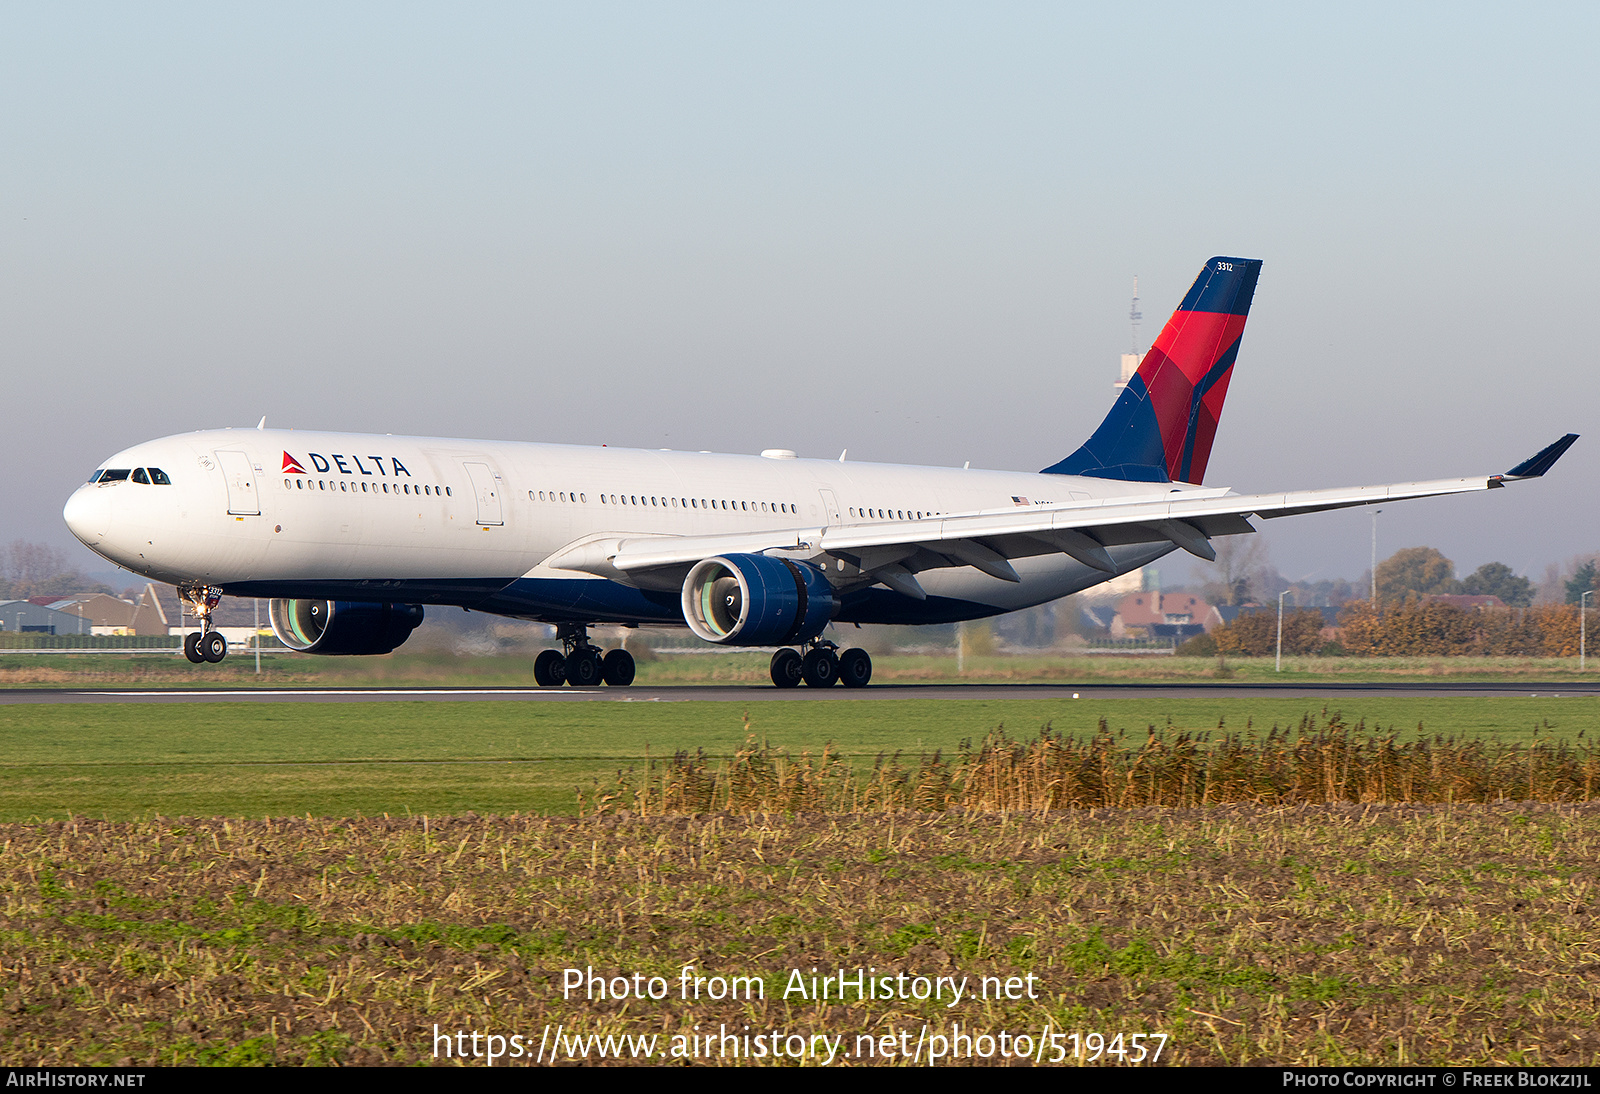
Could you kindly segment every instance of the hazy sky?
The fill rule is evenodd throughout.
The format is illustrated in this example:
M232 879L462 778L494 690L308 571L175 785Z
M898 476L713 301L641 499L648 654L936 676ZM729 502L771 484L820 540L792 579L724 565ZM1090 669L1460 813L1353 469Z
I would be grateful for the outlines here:
M1266 261L1207 479L1248 492L1499 472L1569 430L1587 434L1545 481L1493 494L1393 505L1381 517L1380 550L1434 544L1466 571L1495 558L1539 579L1546 564L1600 548L1600 375L1584 334L1600 293L1598 9L1594 6L1348 5L426 4L0 5L0 460L0 536L74 545L59 512L73 487L114 450L155 436L258 420L295 427L750 452L778 446L821 457L1036 470L1074 450L1109 408L1134 275L1140 278L1146 345L1211 254ZM1368 565L1370 519L1366 511L1272 521L1264 533L1285 576L1357 577Z

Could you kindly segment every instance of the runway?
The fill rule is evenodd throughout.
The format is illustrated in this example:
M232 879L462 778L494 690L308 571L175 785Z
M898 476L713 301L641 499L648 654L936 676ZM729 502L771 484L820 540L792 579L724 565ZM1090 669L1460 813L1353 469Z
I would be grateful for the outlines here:
M1370 683L1150 683L1062 685L1054 684L882 684L860 689L782 689L758 685L638 687L577 689L400 687L259 689L11 689L0 691L0 705L95 703L228 703L551 702L854 702L884 700L922 700L961 701L1015 699L1081 699L1280 697L1336 699L1367 697L1436 697L1592 698L1600 695L1600 680L1569 683L1422 682Z

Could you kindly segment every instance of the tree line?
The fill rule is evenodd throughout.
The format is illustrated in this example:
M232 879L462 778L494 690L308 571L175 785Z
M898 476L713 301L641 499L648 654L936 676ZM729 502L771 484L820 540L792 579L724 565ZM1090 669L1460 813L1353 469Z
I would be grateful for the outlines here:
M1371 601L1349 601L1339 611L1335 636L1328 636L1323 613L1309 608L1284 611L1281 648L1285 654L1371 656L1484 656L1573 657L1579 653L1580 623L1577 605L1542 605L1523 608L1464 608L1449 603L1412 597L1400 602L1374 605ZM1181 646L1178 653L1205 656L1217 653L1245 656L1273 656L1278 647L1277 612L1262 608ZM1598 618L1591 609L1591 625Z
M1399 603L1373 605L1369 600L1347 603L1339 614L1341 644L1346 654L1361 656L1491 656L1568 657L1579 654L1580 622L1576 604L1530 606L1526 608L1469 608L1413 597Z
M19 600L39 596L94 592L112 593L112 589L86 577L69 563L67 554L60 549L19 539L0 547L0 600Z
M1595 558L1572 564L1571 577L1545 593L1563 596L1563 603L1534 605L1535 585L1501 562L1487 563L1465 579L1457 580L1452 562L1433 547L1417 547L1400 550L1379 564L1376 571L1377 600L1351 599L1343 602L1331 633L1323 611L1286 607L1282 617L1281 648L1284 653L1368 656L1496 656L1563 657L1578 655L1581 629L1578 605L1585 592L1600 590ZM1179 652L1200 655L1271 656L1280 648L1278 612L1268 605L1246 613L1181 647ZM1435 598L1459 594L1497 597L1505 607L1463 606ZM1600 596L1589 597L1590 611L1599 606ZM1600 621L1600 615L1591 614L1589 623Z

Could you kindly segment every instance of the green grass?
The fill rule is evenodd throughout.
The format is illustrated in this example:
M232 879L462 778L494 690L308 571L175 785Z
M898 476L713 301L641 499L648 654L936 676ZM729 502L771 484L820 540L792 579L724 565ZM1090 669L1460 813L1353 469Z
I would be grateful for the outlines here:
M722 702L396 702L355 704L225 703L153 705L101 704L17 705L0 708L0 819L23 820L78 815L122 820L161 815L394 815L576 810L576 791L629 765L684 749L729 756L751 732L795 755L832 743L843 755L869 760L881 753L951 750L1001 724L1023 736L1048 723L1062 733L1093 733L1100 719L1139 738L1150 724L1197 730L1295 725L1306 712L1342 708L1348 721L1411 736L1420 722L1427 733L1517 742L1545 739L1592 740L1600 730L1600 699L1365 697L1341 704L1271 696L1218 698L890 700L859 703L806 701Z
M275 764L36 765L0 767L0 820L23 820L77 816L118 819L158 816L342 816L499 814L516 812L573 813L576 787L588 786L601 771L592 761L557 761L465 763L437 762L334 764L279 763Z

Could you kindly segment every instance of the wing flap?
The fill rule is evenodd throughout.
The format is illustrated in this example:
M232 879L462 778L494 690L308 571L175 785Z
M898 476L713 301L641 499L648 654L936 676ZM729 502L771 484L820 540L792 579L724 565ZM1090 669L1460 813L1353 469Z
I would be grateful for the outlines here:
M1500 475L1256 495L1235 495L1212 490L1162 494L1130 500L1112 499L1091 504L1069 504L911 520L745 532L707 536L611 537L586 549L579 568L592 573L609 568L627 574L680 565L723 554L792 551L826 554L845 552L866 562L862 569L872 571L901 563L916 546L1011 581L1007 559L1060 551L1100 570L1111 562L1103 548L1127 544L1171 542L1206 558L1209 537L1253 532L1248 516L1271 518L1409 499L1481 491L1503 485Z

